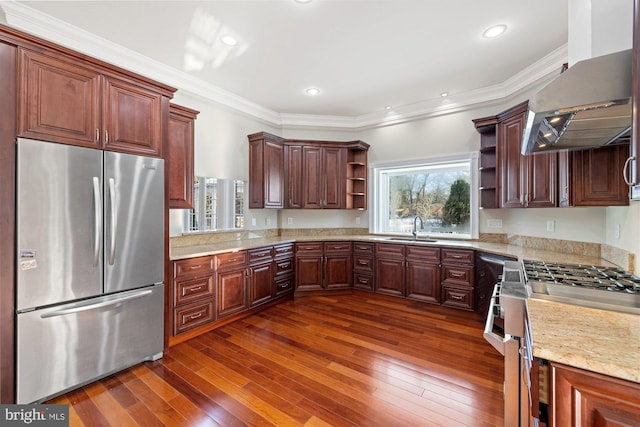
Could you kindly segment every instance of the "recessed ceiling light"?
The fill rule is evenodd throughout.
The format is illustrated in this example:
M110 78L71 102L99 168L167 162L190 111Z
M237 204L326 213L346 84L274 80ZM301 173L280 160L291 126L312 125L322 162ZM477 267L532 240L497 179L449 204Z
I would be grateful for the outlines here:
M392 106L388 105L383 108L386 110L391 110L392 108Z
M222 43L228 46L235 46L238 44L238 40L233 36L229 35L224 35L226 36L222 36L220 40L221 40Z
M318 95L320 92L319 88L311 87L305 90L305 92L307 95L314 96Z
M443 92L439 95L442 97L446 97L449 96L449 92Z
M294 0L295 2L303 4L308 3L309 3L313 0Z
M491 27L485 30L482 35L485 38L495 38L503 34L507 29L507 25L503 24L499 24Z

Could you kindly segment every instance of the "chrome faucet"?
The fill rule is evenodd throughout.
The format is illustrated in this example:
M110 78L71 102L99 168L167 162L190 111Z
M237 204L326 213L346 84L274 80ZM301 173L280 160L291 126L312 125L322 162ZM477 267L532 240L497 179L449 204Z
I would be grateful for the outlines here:
M422 218L418 215L417 214L414 218L413 225L413 229L412 233L414 240L417 240L417 223L419 219L421 224L420 229L423 230L424 230L424 226Z

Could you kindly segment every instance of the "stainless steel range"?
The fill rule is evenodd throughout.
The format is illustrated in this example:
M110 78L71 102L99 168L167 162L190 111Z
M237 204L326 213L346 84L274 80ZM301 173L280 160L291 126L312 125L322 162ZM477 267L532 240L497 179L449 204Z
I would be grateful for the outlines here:
M556 301L604 309L636 313L640 313L640 277L636 276L617 267L596 266L590 265L549 263L541 261L523 260L523 265L525 280L531 287L535 298L556 300Z
M504 425L509 427L518 426L538 426L536 390L531 389L531 370L534 363L532 352L533 344L528 317L527 299L531 298L551 300L564 303L602 309L640 314L640 278L619 268L588 265L548 263L540 261L525 260L521 262L505 261L501 282L495 285L485 326L484 338L505 357L504 410ZM503 327L498 327L497 318L503 319Z

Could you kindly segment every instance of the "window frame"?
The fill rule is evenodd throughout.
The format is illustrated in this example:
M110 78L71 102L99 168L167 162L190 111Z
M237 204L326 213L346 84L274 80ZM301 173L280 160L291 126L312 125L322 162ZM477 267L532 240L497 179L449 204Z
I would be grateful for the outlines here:
M397 161L376 163L369 163L369 176L374 178L370 180L369 191L371 205L369 211L369 234L377 234L407 236L411 233L383 231L383 221L388 221L388 183L380 177L382 173L399 169L425 167L465 162L469 162L470 172L470 227L469 234L433 233L428 233L430 237L464 240L477 240L479 236L479 213L478 152L471 152L462 154ZM382 200L382 194L387 201ZM386 213L381 212L386 207Z

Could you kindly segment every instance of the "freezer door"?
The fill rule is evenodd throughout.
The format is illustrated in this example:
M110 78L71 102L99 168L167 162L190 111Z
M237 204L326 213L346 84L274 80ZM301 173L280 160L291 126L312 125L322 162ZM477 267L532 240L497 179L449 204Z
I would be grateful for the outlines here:
M24 404L39 401L143 361L160 358L163 348L163 284L151 287L104 296L64 305L17 314L17 403Z
M159 159L105 151L105 260L105 279L104 292L107 293L144 286L163 281L164 269L164 161Z
M102 164L102 152L91 149L18 138L17 154L17 309L20 310L97 295L102 292Z

